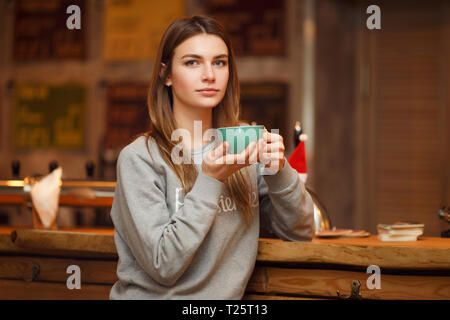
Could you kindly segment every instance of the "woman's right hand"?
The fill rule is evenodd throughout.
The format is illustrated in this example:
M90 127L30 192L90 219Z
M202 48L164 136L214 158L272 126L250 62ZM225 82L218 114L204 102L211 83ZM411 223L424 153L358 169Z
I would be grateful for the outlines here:
M203 173L220 181L223 182L231 175L242 168L249 166L257 162L259 158L258 154L259 146L261 141L256 142L251 142L244 151L239 154L226 154L229 147L228 142L222 142L218 147L207 154L202 163L202 173Z

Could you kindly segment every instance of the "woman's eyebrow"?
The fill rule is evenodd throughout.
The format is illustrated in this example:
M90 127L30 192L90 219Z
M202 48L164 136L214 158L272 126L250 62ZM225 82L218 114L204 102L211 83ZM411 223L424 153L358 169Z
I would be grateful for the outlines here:
M214 57L215 59L222 58L228 58L228 55L226 54L220 54L222 55L218 55Z
M202 56L194 54L187 54L183 56L180 58L182 59L189 57L192 58L201 59L202 57ZM223 58L228 58L228 55L226 54L221 54L216 56L215 55L214 59Z

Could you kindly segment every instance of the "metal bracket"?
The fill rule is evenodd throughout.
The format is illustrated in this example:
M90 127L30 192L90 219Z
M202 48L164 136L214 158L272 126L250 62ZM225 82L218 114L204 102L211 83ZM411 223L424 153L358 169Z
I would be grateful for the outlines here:
M342 295L341 295L339 290L337 290L337 294L339 298L343 299L360 300L362 299L362 294L361 296L360 290L361 284L359 280L352 280L351 285L351 292L350 296L346 297L345 297Z
M40 266L38 264L34 264L32 268L32 274L31 278L24 279L26 280L24 281L31 282L35 281L39 277L40 271Z

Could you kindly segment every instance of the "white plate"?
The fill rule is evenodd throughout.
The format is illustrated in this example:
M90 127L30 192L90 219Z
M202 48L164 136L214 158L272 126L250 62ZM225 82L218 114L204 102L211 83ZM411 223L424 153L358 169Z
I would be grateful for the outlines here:
M350 229L337 229L333 230L325 230L317 232L315 233L316 237L323 238L332 238L339 237L345 235L351 234L353 231Z

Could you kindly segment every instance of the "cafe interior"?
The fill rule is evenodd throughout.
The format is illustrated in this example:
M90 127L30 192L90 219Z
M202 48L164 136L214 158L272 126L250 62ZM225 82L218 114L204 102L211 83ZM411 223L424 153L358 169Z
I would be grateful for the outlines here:
M107 299L112 285L116 280L117 254L113 240L114 227L110 215L116 183L116 165L119 152L137 136L148 129L147 96L157 48L163 32L172 21L183 16L204 15L213 17L223 24L231 38L236 57L240 86L241 119L250 124L264 125L268 131L277 130L284 140L286 158L301 176L314 202L315 235L312 240L290 243L265 230L261 230L256 268L246 289L245 299L450 299L450 2L445 0L378 1L358 0L167 0L163 1L53 0L0 0L0 180L0 289L0 299ZM82 269L81 290L67 290L67 265L78 265ZM382 276L381 287L371 287L367 281L369 266L379 266ZM409 227L413 238L395 238L398 232L404 236ZM301 168L294 166L301 158Z

